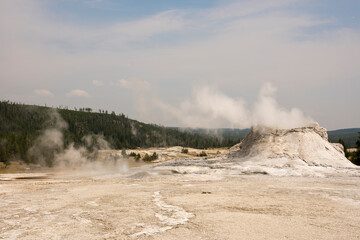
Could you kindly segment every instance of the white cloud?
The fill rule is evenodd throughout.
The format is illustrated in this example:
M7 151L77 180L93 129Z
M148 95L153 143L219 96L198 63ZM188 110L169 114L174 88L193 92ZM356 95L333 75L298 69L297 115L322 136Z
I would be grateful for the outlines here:
M54 95L51 91L44 89L38 89L34 90L34 93L39 96L50 97L50 96L54 96Z
M266 81L294 82L299 85L325 84L329 81L341 81L360 76L360 70L355 64L360 61L359 31L336 29L309 35L304 34L303 29L327 23L327 20L319 20L307 14L288 15L285 8L294 1L275 0L277 1L243 1L210 9L192 11L167 11L145 18L133 21L112 23L106 26L88 27L79 27L75 24L65 24L47 20L36 3L23 6L21 1L4 1L4 10L0 12L4 19L0 25L3 35L0 41L1 66L8 70L0 72L0 77L10 85L30 77L32 81L43 81L53 75L78 74L73 69L82 69L78 72L92 72L97 68L98 76L106 74L113 78L125 71L138 76L142 79L185 79L184 82L197 81L203 79L212 83L233 82L239 87L250 82L255 87ZM178 32L181 43L171 45L171 41L160 44L150 41L153 36L168 34ZM206 35L196 35L198 31ZM142 44L133 45L134 41Z
M138 91L146 91L150 89L150 84L146 81L142 81L135 78L131 78L133 79L121 79L112 84L115 85L126 88L132 89Z
M65 45L71 48L77 52L90 52L102 50L109 51L116 51L123 50L128 44L135 43L141 43L157 35L169 33L181 30L184 26L184 22L179 12L175 11L166 11L155 15L133 21L117 22L104 26L97 27L89 26L79 26L75 24L64 24L60 22L45 22L37 16L27 15L26 17L31 18L30 20L36 22L40 27L36 27L25 23L23 27L27 27L29 32L24 32L25 37L30 37L26 34L31 33L32 40L38 41L47 41L50 46L55 47L62 47Z
M208 9L166 11L140 19L88 26L80 26L75 22L67 23L48 18L49 14L41 1L13 1L0 1L0 65L2 69L0 76L1 85L0 94L4 95L12 89L18 89L27 84L53 83L56 88L60 83L70 89L74 82L86 84L90 75L93 79L119 79L119 76L136 76L143 81L123 78L112 84L138 91L154 89L167 100L166 95L174 88L190 89L193 84L199 82L209 85L213 84L221 87L224 92L254 92L263 82L270 81L277 85L282 95L288 89L295 93L288 99L298 106L302 104L308 106L307 112L318 112L324 122L333 121L343 122L342 116L352 114L348 119L359 125L360 112L353 111L360 99L355 89L360 79L360 32L356 29L348 29L333 25L329 19L320 18L313 13L288 11L287 7L293 8L293 1L284 0L236 1L230 4L219 3L216 7ZM101 101L89 101L89 105L107 106L113 102L125 102L124 95L111 95L111 102L104 97ZM338 114L334 111L318 111L334 105L340 106L344 114ZM329 86L340 86L334 99L334 92L320 91ZM121 111L134 115L132 105L127 103ZM320 89L317 94L307 95L306 89ZM176 93L179 98L189 96L186 91ZM97 94L107 96L103 87ZM311 4L310 1L298 1L298 4ZM343 86L353 86L347 92ZM94 86L101 85L93 81ZM70 99L76 104L75 99Z
M114 84L122 87L129 87L130 84L128 80L124 79L121 79L119 80Z
M67 93L66 96L71 97L90 97L89 93L86 92L86 91L78 89L74 89L76 90L73 90Z
M93 85L99 87L104 85L105 84L101 81L97 80L93 80L92 83Z

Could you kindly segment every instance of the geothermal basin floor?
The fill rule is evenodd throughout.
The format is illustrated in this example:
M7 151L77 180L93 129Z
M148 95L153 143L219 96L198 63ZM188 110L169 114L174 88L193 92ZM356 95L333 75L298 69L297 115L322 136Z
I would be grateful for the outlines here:
M279 177L260 175L221 176L201 174L145 175L138 174L136 178L121 174L101 174L89 176L56 174L42 176L38 174L33 179L27 175L24 179L18 176L2 174L0 178L0 239L182 239L360 239L360 182L358 177L331 177L325 178L303 177Z

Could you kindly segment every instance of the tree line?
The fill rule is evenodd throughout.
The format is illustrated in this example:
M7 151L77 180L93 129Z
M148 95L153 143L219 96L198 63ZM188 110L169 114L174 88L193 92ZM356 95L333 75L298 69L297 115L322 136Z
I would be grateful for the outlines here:
M50 121L50 112L57 111L67 124L66 128L62 129L64 139L64 148L73 143L76 147L85 145L86 136L94 134L103 136L105 140L109 143L112 149L125 149L143 147L160 147L179 146L197 148L230 147L239 142L245 137L249 129L239 130L224 129L220 131L212 132L205 130L198 129L198 130L171 128L152 124L148 124L127 118L124 114L109 113L103 110L95 112L90 108L82 108L71 110L65 107L53 108L42 106L28 105L7 101L0 101L0 162L7 164L13 159L19 159L29 163L36 163L36 159L29 154L29 150L34 144L36 139L42 134L44 130L54 125L54 122ZM356 145L357 151L351 153L347 153L345 144L343 140L339 141L344 145L347 156L353 163L360 165L360 132Z
M338 142L343 146L344 150L345 157L349 159L350 161L356 165L360 166L360 131L358 134L358 140L356 142L356 150L351 152L348 149L343 139L340 138Z
M143 147L158 147L179 146L198 148L229 147L239 142L243 137L243 135L233 135L229 134L217 135L211 135L204 133L194 133L152 124L148 124L127 118L124 114L115 114L115 112L108 113L107 111L92 112L92 108L81 108L74 110L70 110L65 107L53 108L42 106L28 105L7 101L0 101L0 162L8 163L13 159L20 159L28 163L35 163L37 159L33 159L29 154L28 150L34 143L37 137L41 135L45 129L51 127L54 123L49 120L49 115L51 111L57 111L67 124L67 127L62 130L64 138L64 146L66 147L70 144L77 146L84 145L84 137L90 134L96 134L103 135L104 139L110 143L112 149L125 149Z

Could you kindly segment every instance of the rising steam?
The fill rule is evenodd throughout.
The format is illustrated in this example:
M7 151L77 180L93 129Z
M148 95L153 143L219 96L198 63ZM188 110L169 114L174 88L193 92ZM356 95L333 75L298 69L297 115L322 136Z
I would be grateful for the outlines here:
M263 85L259 93L257 100L253 105L252 108L248 108L246 102L240 98L231 98L213 88L207 87L199 88L193 91L192 98L181 103L180 106L175 108L162 102L158 102L158 104L168 116L172 116L181 124L186 127L194 127L207 128L225 126L236 128L247 128L255 126L260 126L264 127L285 129L297 127L306 126L314 122L310 117L304 115L301 110L294 108L290 110L281 107L274 98L276 89L269 83Z
M87 135L82 138L82 145L77 145L70 143L65 148L63 131L67 129L67 124L56 110L51 110L49 113L50 118L49 119L48 126L35 141L33 146L29 150L29 155L34 159L42 166L53 167L62 169L91 170L103 170L111 168L121 170L126 170L127 168L126 164L120 160L122 158L117 156L109 161L103 158L102 161L96 161L100 159L98 155L99 150L105 150L110 149L110 144L106 141L102 135Z

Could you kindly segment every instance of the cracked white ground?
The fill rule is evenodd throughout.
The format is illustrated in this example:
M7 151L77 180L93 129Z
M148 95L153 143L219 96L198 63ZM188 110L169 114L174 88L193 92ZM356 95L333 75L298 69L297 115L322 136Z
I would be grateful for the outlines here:
M87 176L55 174L43 179L39 173L36 179L13 180L19 175L1 175L0 178L8 181L0 181L0 239L360 239L360 184L359 177L281 177L258 175L186 174L141 174L143 170L134 175L136 169L124 174L106 174Z

